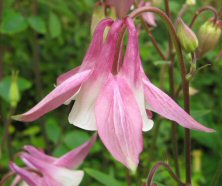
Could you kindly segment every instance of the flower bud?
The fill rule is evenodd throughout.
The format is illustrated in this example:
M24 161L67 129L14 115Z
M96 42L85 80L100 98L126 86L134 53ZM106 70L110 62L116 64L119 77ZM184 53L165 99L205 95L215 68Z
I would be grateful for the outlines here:
M182 47L186 53L194 52L197 49L198 45L198 40L194 32L185 24L181 18L178 18L177 21L177 35Z
M9 92L10 104L12 108L15 108L17 105L20 99L20 97L18 85L17 78L18 80L18 72L12 72L11 84L10 87Z
M199 51L199 56L203 56L206 53L214 48L217 44L219 40L221 33L221 22L219 21L215 24L212 20L208 20L200 27L198 35L200 45L199 46L198 53Z

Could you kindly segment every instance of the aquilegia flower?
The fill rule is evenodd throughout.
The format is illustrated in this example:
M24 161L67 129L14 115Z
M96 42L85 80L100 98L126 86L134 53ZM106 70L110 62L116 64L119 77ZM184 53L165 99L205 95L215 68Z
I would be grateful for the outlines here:
M106 147L116 159L122 163L131 170L135 170L139 162L139 156L143 148L143 144L142 131L147 131L151 129L153 125L151 118L151 111L158 113L164 117L174 121L186 128L208 132L212 132L213 130L205 127L196 121L166 94L150 82L143 71L138 46L138 35L132 19L127 18L124 20L118 20L114 22L109 19L103 20L98 26L96 30L91 44L82 65L60 76L57 81L57 87L39 103L33 108L27 112L21 115L14 116L15 119L23 121L33 121L48 112L56 108L63 103L69 103L71 99L75 101L73 108L69 115L69 122L83 129L90 130L97 130L100 137ZM123 61L119 63L119 69L117 73L113 73L113 67L116 62L115 59L117 41L121 28L125 25L128 31L128 43ZM103 40L104 28L110 26L109 34L104 42Z
M47 155L40 150L32 146L24 146L24 152L21 153L20 157L26 165L27 167L20 168L14 163L10 163L10 167L11 171L15 172L17 175L12 185L16 185L20 182L23 181L30 186L78 186L83 178L84 172L79 170L72 170L77 168L81 164L88 154L96 139L96 134L91 139L79 147L71 151L59 158L57 158Z

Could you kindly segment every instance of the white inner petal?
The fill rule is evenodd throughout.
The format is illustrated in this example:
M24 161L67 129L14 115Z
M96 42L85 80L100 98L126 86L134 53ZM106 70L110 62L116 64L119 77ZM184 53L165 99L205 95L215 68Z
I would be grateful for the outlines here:
M153 120L146 118L148 119L144 119L147 121L143 121L143 130L142 128L143 132L147 132L147 131L151 130L154 124Z
M154 123L153 120L149 119L147 115L145 105L145 101L143 91L143 89L141 88L137 89L135 89L134 92L139 108L142 116L143 124L143 129L141 129L145 132L146 132L152 129Z
M101 82L98 82L98 79L96 82L91 81L91 82L84 85L84 87L82 87L78 95L75 97L76 101L69 115L69 119L68 117L70 123L80 128L87 130L93 131L97 130L95 114L95 104L100 90L101 84Z
M79 186L79 185L83 178L84 174L84 172L82 171L76 170L72 170L60 168L59 169L55 174L56 176L53 178L56 180L62 185L60 186Z

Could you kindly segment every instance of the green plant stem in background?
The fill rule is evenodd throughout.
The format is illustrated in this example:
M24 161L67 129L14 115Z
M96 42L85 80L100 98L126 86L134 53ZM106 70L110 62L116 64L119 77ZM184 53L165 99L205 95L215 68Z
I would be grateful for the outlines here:
M3 78L3 74L4 76L3 69L3 62L4 48L1 42L2 40L2 36L0 33L0 82ZM4 105L0 104L0 123L4 123L3 112L3 106ZM0 0L0 25L2 22L3 6L3 0ZM1 98L0 97L0 102L2 102Z
M187 9L188 11L190 6L188 4L184 4L179 12L177 17L180 18L178 17L183 17L183 16L187 11Z
M35 77L35 81L38 95L38 99L41 99L43 97L42 88L42 81L40 67L40 60L39 51L38 40L38 36L36 32L37 31L33 31L33 36L32 40L33 40L32 44L33 58L33 69ZM49 141L47 137L45 126L45 122L42 118L41 127L42 132L46 147L47 147L46 150L48 153L49 145ZM38 15L38 0L35 0L33 6L33 15L36 16Z
M159 54L162 59L162 60L166 61L167 59L164 55L159 47L157 42L152 33L150 30L149 26L148 25L144 20L142 16L140 16L140 19L142 24L145 29L145 30L150 38L151 41L153 45ZM134 4L135 8L138 8L138 4L136 0Z
M145 30L150 38L151 41L156 50L159 54L161 58L165 61L168 59L164 56L164 55L159 47L157 42L149 28L149 27L145 22L142 17L143 16L140 17L142 25L144 26Z
M175 58L173 50L173 45L172 38L170 35L169 42L169 53L170 59L169 74L169 78L170 94L173 100L174 99L175 101L175 95L174 97L175 91L174 80L174 68ZM179 157L178 159L178 142L177 131L177 127L176 123L172 121L171 139L172 139L174 160L176 174L180 179ZM165 0L165 6L166 12L169 18L172 20L171 17L170 7L169 4L169 0Z
M152 141L150 149L150 153L153 155L154 153L152 152L155 152L156 147L157 143L158 133L159 133L160 125L162 121L163 120L159 117L158 116L156 123L155 121L155 125L153 133ZM151 163L153 156L150 156L149 163Z
M0 45L0 81L3 77L3 47L1 42ZM2 21L3 7L3 0L0 0L0 24ZM0 40L2 40L2 36L0 33Z
M5 147L6 144L7 146L8 152L10 160L12 160L13 156L12 144L10 143L12 142L11 139L10 133L9 129L10 131L10 126L12 121L11 116L14 115L15 111L15 108L11 107L7 117L4 124L5 131L3 136L2 138L1 149L2 152Z
M129 186L131 186L131 182L130 171L128 169L126 170L127 184Z
M181 47L178 39L176 33L176 31L172 22L168 16L161 10L157 8L151 7L143 7L137 9L130 14L131 17L134 18L140 15L145 12L152 12L157 14L161 17L167 28L173 41L175 48L175 50L179 60L181 75L183 87L184 103L185 112L190 113L190 106L189 87L189 83L186 78L187 71L186 68L184 61ZM185 135L186 155L186 180L187 184L191 184L191 154L190 150L191 148L190 131L189 129L185 129Z

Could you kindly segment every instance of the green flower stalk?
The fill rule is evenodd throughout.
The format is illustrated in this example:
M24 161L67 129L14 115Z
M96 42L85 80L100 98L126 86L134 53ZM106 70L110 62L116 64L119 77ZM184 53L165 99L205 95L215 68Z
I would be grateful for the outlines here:
M181 18L178 18L177 21L177 35L183 49L186 53L190 53L195 51L197 49L198 45L198 40L194 32L185 24Z
M199 57L202 56L213 49L214 49L218 42L220 38L221 34L221 21L217 21L216 25L212 20L208 20L200 27L198 35L200 45L199 46L198 53L199 51Z

